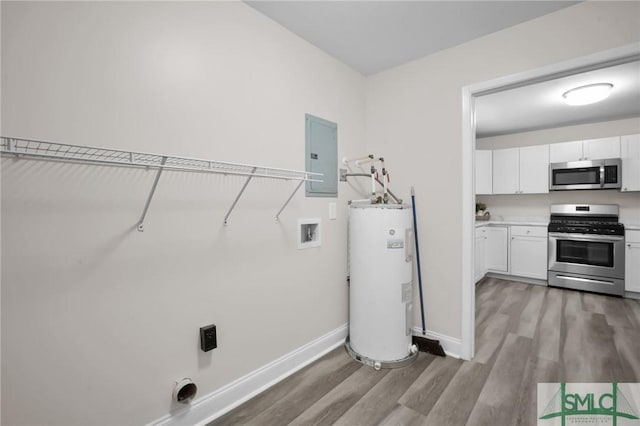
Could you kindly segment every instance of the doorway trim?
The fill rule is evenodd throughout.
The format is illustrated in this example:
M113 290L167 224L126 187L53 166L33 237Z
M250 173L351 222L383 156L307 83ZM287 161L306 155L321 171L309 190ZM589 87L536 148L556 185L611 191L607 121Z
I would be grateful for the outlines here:
M462 268L461 351L460 356L468 361L473 358L475 351L475 290L474 273L475 255L474 250L475 210L475 173L476 121L475 98L484 95L592 70L629 62L640 59L640 43L633 43L628 45L595 53L527 71L498 78L462 87L462 137L461 141L462 189Z

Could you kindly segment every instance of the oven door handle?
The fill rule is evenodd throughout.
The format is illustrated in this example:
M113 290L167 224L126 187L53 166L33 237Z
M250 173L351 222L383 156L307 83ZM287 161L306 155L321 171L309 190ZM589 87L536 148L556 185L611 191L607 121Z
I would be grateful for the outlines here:
M549 238L558 238L575 240L584 241L592 241L613 242L613 243L617 242L624 241L624 236L612 236L593 234L582 234L560 233L548 233Z
M556 277L557 278L570 281L574 281L592 283L611 285L615 285L616 284L612 281L608 281L592 279L578 277L563 275L557 274Z
M605 168L604 164L602 164L599 169L600 175L600 182L601 188L604 188L605 184Z

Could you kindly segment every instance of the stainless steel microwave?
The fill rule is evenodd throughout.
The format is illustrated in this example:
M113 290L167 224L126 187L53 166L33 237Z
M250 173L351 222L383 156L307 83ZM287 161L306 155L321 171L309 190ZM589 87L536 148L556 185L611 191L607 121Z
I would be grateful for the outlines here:
M621 188L621 159L611 159L554 163L550 164L549 169L549 190L553 191L564 190L612 189L617 189Z

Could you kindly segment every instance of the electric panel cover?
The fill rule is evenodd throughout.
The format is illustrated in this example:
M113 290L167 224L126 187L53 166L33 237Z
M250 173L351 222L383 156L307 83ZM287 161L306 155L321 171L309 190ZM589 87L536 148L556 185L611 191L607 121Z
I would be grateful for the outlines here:
M322 176L318 177L323 182L306 182L306 195L312 197L337 197L337 124L308 114L306 114L305 121L305 132L306 158L305 163L307 172L322 173Z

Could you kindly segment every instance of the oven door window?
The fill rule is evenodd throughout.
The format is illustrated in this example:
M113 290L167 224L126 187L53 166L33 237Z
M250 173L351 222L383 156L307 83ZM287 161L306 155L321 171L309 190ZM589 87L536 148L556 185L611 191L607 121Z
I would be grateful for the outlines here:
M584 264L586 265L606 267L614 267L614 244L610 242L584 241L571 240L557 240L557 262Z
M565 185L588 184L600 184L600 167L585 167L587 168L567 169L558 169L553 171L553 185Z

